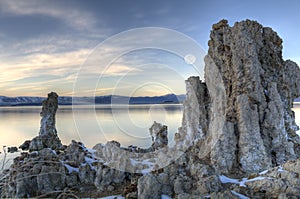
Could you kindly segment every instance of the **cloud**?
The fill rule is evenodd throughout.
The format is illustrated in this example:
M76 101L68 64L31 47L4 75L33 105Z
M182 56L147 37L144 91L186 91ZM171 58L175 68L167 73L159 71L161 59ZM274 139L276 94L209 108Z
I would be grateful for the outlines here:
M88 59L88 55L91 53L91 49L78 49L80 50L58 53L35 53L19 56L14 59L10 59L8 58L0 60L0 68L2 72L0 75L0 88L5 95L13 96L16 95L40 95L40 93L47 92L51 90L55 90L65 95L72 93L73 86L76 81L78 73L82 77L83 77L87 88L93 88L95 85L86 80L96 79L100 77L106 77L110 78L118 76L137 74L140 70L131 66L117 63L113 64L108 67L101 65L101 62L94 63L91 65L85 65L85 61ZM79 73L78 72L81 66L85 68ZM105 52L112 53L108 48Z
M2 12L10 14L19 15L43 15L59 19L63 21L68 25L79 30L86 29L93 29L96 22L100 19L97 19L90 13L70 7L70 5L66 6L67 5L59 5L59 3L51 1L29 0L24 1L12 0L2 0L0 3L0 8Z
M124 65L119 65L113 64L102 72L102 75L107 76L115 76L126 75L131 74L131 75L135 72L141 72L141 70L136 68Z
M39 38L35 38L20 42L11 43L11 44L2 50L1 54L5 53L13 56L20 55L24 56L25 55L40 53L59 53L71 51L78 49L88 48L92 48L97 44L97 40L89 40L81 38L70 37L58 35L53 35L55 36L43 36Z
M54 75L63 76L77 71L79 67L84 61L89 53L90 53L90 49L79 49L81 50L63 53L53 54L46 54L42 53L32 54L27 56L19 57L18 59L8 60L0 60L0 67L3 72L0 75L0 82L9 82L34 76L47 74L48 75Z
M163 31L149 31L149 29L138 29L138 32L127 32L131 34L123 34L115 36L110 42L104 42L93 49L96 45L95 38L89 40L81 37L77 42L75 37L60 36L56 38L55 36L44 36L12 44L0 49L0 68L3 72L0 75L0 84L6 86L0 86L1 91L5 95L37 95L54 90L64 95L72 93L73 87L77 82L83 84L79 87L81 95L89 94L97 85L97 81L100 77L104 79L98 84L101 94L109 94L112 90L115 84L117 84L116 94L126 93L126 91L131 91L137 85L142 83L148 79L154 82L166 81L175 76L170 74L170 70L165 71L159 68L150 74L150 67L141 67L145 64L165 63L178 68L178 62L174 61L179 59L184 63L182 59L172 52L168 51L164 52L164 48L177 50L181 48L185 41L177 37L170 37ZM169 87L176 86L178 89L178 82L173 82ZM146 92L153 93L158 89L153 89ZM80 68L79 74L80 78L78 78L77 73Z

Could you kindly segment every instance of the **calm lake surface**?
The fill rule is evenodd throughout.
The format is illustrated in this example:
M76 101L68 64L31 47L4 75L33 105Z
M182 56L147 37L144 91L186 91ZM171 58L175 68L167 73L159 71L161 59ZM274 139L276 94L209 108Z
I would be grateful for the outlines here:
M115 140L119 142L124 146L135 145L142 147L149 147L151 144L151 138L149 134L149 129L155 120L168 126L169 138L170 145L173 145L173 138L178 129L181 124L182 116L182 105L174 104L169 105L120 105L111 107L111 105L96 105L96 107L88 106L75 106L74 110L71 106L59 106L56 118L56 125L59 136L63 143L68 145L72 140L81 141L88 147L92 147L98 143L105 143L111 140ZM0 107L0 147L4 145L9 146L18 146L26 140L31 139L38 135L40 124L40 115L41 107L37 106L28 106L26 107ZM293 109L296 116L296 122L300 127L300 104L295 104Z
M59 136L63 143L68 145L72 140L81 141L88 147L92 147L98 143L105 143L111 140L115 140L119 142L124 146L135 145L142 147L149 147L151 144L151 138L149 133L149 129L155 120L168 126L169 138L170 145L172 143L173 137L181 124L182 116L182 105L176 104L169 104L167 105L113 105L113 107L110 105L82 106L75 106L72 110L72 106L59 106L56 116L56 126ZM26 106L24 107L0 107L0 146L18 146L26 140L31 139L38 135L40 124L40 118L41 106Z
M60 139L62 140L63 144L70 144L71 140L82 141L87 147L91 148L98 143L105 143L111 140L115 140L119 142L124 146L135 145L145 148L151 146L151 138L149 134L149 129L155 120L168 126L169 145L174 145L173 138L175 133L181 124L182 116L182 105L175 105L119 105L111 108L111 105L96 105L96 107L88 106L77 106L72 109L72 106L59 106L56 118L56 125ZM2 146L18 146L24 142L38 135L40 124L40 115L41 107L37 106L30 106L26 107L0 107L0 150L2 150ZM296 122L300 127L300 103L294 105L294 109L296 118ZM8 168L14 158L18 153L9 154L4 158L8 161L3 168ZM0 155L0 168L1 170L4 157L2 152ZM300 131L296 132L300 135Z

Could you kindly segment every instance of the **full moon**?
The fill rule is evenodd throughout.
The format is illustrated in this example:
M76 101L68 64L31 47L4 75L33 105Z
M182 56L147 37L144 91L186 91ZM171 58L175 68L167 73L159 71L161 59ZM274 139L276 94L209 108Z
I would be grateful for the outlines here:
M193 55L189 54L185 56L184 59L187 64L194 64L196 60L196 57Z

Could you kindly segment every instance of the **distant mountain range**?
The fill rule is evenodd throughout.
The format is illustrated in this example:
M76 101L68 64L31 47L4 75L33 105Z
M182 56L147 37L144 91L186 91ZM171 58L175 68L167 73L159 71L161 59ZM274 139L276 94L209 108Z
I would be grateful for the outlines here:
M181 103L185 100L185 95L168 94L163 96L145 97L132 97L115 95L101 96L96 96L95 98L91 97L74 97L74 98L67 96L63 96L59 97L58 102L59 100L59 105L70 105L75 104L73 105L86 104L92 104L94 99L96 104L158 104L177 103ZM12 97L0 96L0 106L40 106L46 98L40 97Z

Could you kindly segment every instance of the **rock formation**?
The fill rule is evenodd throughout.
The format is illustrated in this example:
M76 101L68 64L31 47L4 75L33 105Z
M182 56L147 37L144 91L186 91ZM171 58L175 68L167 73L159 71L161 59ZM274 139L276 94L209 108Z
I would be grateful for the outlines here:
M201 83L197 77L193 77L187 80L187 99L184 112L183 126L180 131L184 138L189 131L193 138L202 140L199 147L203 149L199 158L208 159L218 172L227 173L240 171L246 173L257 172L283 163L288 160L293 160L299 157L299 137L295 132L298 128L295 123L294 114L292 110L293 100L300 95L300 69L294 62L282 60L282 41L273 29L263 27L255 21L248 20L235 23L234 27L230 27L225 19L213 26L210 38L208 54L205 59L205 83Z
M208 111L210 99L208 93L207 87L205 83L200 80L199 77L191 77L185 81L187 94L186 95L186 99L184 103L183 120L182 125L179 129L179 133L175 134L175 139L178 145L183 145L187 147L191 146L195 141L200 139L204 139L205 134L208 130L209 120Z
M175 136L176 144L175 149L187 149L185 154L164 169L164 173L146 175L139 179L138 184L139 197L146 198L150 196L153 191L152 187L158 189L152 198L160 198L160 194L166 194L178 199L203 198L207 197L214 198L298 198L300 194L298 167L300 160L300 139L296 133L298 129L292 109L294 99L300 95L300 69L294 62L282 60L282 41L272 29L263 27L255 21L248 20L236 23L231 28L225 19L213 25L208 54L205 58L205 82L201 81L198 77L190 77L186 82L187 97L184 103L184 109L182 126Z
M61 142L58 136L57 135L57 131L55 125L55 121L56 123L55 117L58 106L58 96L56 93L52 92L48 94L48 98L42 102L42 111L40 114L42 118L41 121L41 125L39 133L39 135L30 142L29 149L31 151L37 151L42 149L45 148L60 149L62 146Z
M8 148L7 152L10 153L14 153L18 151L18 148L16 147L8 147Z
M155 120L154 123L149 129L150 134L152 138L152 146L151 146L153 150L156 150L160 148L166 147L168 144L168 135L167 126L156 122Z
M167 126L154 122L153 126L149 129L153 140L152 146L147 149L143 149L136 147L123 148L117 141L110 141L105 144L98 144L92 149L87 149L82 143L74 141L68 146L62 146L55 127L55 115L58 107L57 102L58 95L52 92L48 94L48 98L43 102L41 125L39 135L31 140L25 141L19 148L29 152L22 152L20 156L15 159L9 170L5 171L4 176L6 177L0 179L0 197L22 198L29 197L73 197L75 192L76 196L85 197L97 197L108 194L112 192L122 193L124 188L124 193L131 195L132 197L137 195L137 180L133 180L139 175L134 173L148 173L152 170L154 165L151 161L144 161L139 154L147 154L147 152L152 152L162 147L166 147L168 143L167 132ZM130 183L130 190L126 187ZM152 157L149 154L148 159ZM14 147L15 150L19 149ZM130 171L131 173L125 172Z

